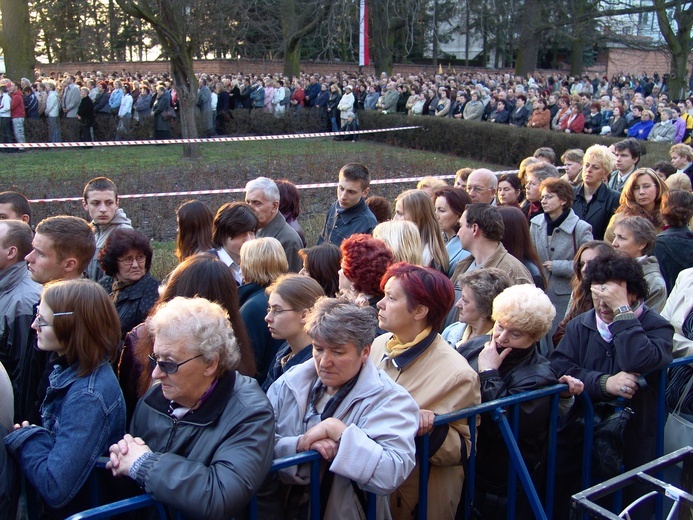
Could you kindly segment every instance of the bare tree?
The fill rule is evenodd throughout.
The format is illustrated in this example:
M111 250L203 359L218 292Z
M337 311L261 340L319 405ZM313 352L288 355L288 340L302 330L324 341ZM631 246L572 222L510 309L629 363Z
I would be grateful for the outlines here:
M668 90L672 99L683 99L685 92L685 82L688 58L693 49L693 41L691 34L693 27L693 2L689 1L678 0L674 8L673 19L676 23L676 30L672 25L671 20L668 18L664 0L654 0L659 27L671 53L671 59L670 74L668 82Z
M7 76L16 80L22 77L26 77L33 81L35 60L34 51L34 43L32 36L29 19L29 8L27 0L0 0L0 12L2 16L2 28L0 32L0 45L4 53Z
M195 114L198 89L198 82L193 69L193 57L198 47L198 37L202 19L211 7L209 2L201 0L117 0L118 5L129 15L143 20L149 23L156 33L164 51L170 60L174 86L178 95L182 138L197 138L198 134L195 119ZM195 158L199 156L199 145L195 143L184 144L184 158Z

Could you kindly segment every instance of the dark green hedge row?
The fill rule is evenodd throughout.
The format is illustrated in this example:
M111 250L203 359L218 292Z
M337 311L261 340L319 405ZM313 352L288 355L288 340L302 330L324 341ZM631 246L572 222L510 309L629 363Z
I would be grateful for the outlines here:
M620 139L580 134L570 134L526 128L518 128L507 125L424 116L407 116L396 114L385 115L375 111L359 111L359 119L362 130L416 125L424 127L420 130L370 134L366 138L401 147L451 154L466 158L508 166L515 167L525 158L532 155L538 147L550 147L555 151L558 159L567 149L578 148L585 149L594 144L611 145ZM644 151L641 166L651 166L656 162L663 159L669 159L668 151L671 144L641 142Z

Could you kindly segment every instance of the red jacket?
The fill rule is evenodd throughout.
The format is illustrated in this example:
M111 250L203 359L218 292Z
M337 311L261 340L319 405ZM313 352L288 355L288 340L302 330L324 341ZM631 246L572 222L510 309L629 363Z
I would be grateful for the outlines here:
M25 118L25 109L22 94L20 90L16 90L15 92L11 94L11 118Z
M584 128L585 123L585 119L583 114L579 113L571 122L570 120L571 116L568 116L561 125L562 129L571 131L569 133L582 133Z

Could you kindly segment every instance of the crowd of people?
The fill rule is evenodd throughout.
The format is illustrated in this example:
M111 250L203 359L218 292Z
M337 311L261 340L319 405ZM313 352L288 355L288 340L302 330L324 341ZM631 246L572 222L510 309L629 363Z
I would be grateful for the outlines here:
M322 456L321 517L361 518L367 506L365 492L376 493L378 518L410 519L420 506L416 437L430 433L428 518L453 519L461 508L473 433L466 419L434 427L435 416L561 382L568 385L562 395L554 518L568 518L570 495L577 491L582 460L576 447L585 427L577 394L587 392L601 418L625 401L636 415L625 428L623 465L628 470L656 457L654 430L658 371L674 358L693 354L692 303L685 299L692 286L693 149L687 144L672 144L669 158L654 169L638 167L642 149L635 138L568 152L561 157L566 173L559 174L553 149L542 148L521 163L517 174L497 175L486 169L460 169L452 186L432 176L390 201L371 193L368 167L349 162L339 170L337 192L315 245L308 247L300 222L300 194L290 180L259 177L246 183L244 200L224 204L215 212L201 201L187 201L176 211L178 266L160 282L150 272L153 253L148 237L136 230L120 204L116 184L103 176L88 181L82 196L87 217L55 215L33 225L27 197L17 192L0 192L0 294L3 316L0 338L0 425L4 438L3 477L22 473L46 517L63 517L91 506L88 481L98 456L109 455L106 490L124 494L143 489L170 511L197 518L229 518L243 512L256 494L261 518L305 518L309 511L307 464L268 474L273 459L314 449ZM471 513L478 519L506 518L509 456L495 421L485 415L477 419L476 469ZM550 397L521 405L518 444L537 491L545 488ZM678 403L693 366L672 369L668 403ZM16 479L0 481L1 503L14 508L19 494ZM532 518L527 495L518 489L517 518ZM693 415L693 396L684 396L681 412ZM642 485L624 490L624 501L639 496Z
M651 141L690 144L693 125L693 91L683 99L669 99L666 76L629 75L582 77L536 74L523 77L497 73L477 72L452 74L373 76L342 73L333 75L303 75L289 78L283 75L200 74L197 102L199 127L204 136L227 135L229 122L237 109L264 111L282 117L308 108L321 116L325 131L359 130L358 113L363 110L492 122L536 129L634 138ZM178 95L169 75L105 74L96 71L61 76L54 73L16 82L6 78L0 81L0 134L3 142L25 142L24 119L42 119L47 123L49 141L94 140L94 127L110 128L107 117L117 124L115 134L106 139L128 139L134 124L148 124L155 139L169 139L178 106ZM68 135L60 135L60 118L65 118Z

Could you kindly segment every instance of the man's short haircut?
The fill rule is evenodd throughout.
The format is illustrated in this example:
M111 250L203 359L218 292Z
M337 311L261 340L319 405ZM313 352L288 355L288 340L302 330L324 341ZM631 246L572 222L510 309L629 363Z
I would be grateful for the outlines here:
M360 182L363 190L369 187L370 181L371 180L369 170L365 165L358 163L347 163L339 170L339 176L342 177L351 182L358 181Z
M59 261L69 258L75 258L78 263L78 271L84 271L94 255L96 249L95 238L91 228L84 219L71 216L61 215L47 218L38 223L35 233L47 236L52 241L54 250Z
M584 156L584 151L580 149L568 149L561 157L561 161L565 164L566 161L569 161L582 164Z
M244 233L251 231L256 232L259 224L258 218L255 213L249 205L243 202L235 202L222 205L217 212L214 218L213 222L212 243L218 248L222 247L224 241L228 238L233 238Z
M483 203L474 203L466 206L464 216L468 226L477 225L486 239L493 241L502 242L504 231L504 224L501 215L495 207L489 204Z
M556 153L552 148L548 147L540 147L534 152L533 157L538 158L542 157L548 159L551 164L555 166L556 158Z
M85 186L83 192L83 197L86 202L88 195L90 191L113 191L117 202L118 194L116 186L113 181L106 177L98 177L90 180Z
M0 225L7 225L7 231L4 242L1 244L5 249L13 246L17 248L17 259L20 261L24 259L32 250L32 242L33 234L29 225L22 221L18 220L6 220L0 221Z
M628 151L633 159L638 163L641 157L642 153L642 149L640 145L636 139L632 138L629 138L618 142L614 144L614 150L619 152L624 151Z
M526 167L525 180L527 175L533 175L539 182L543 182L545 180L549 178L556 178L561 177L556 167L543 161L532 164Z
M30 204L25 196L20 193L12 191L7 191L0 193L0 204L10 204L13 210L17 215L21 216L25 214L29 216L29 221L31 221L31 211Z
M487 180L489 184L489 188L494 188L492 189L497 190L498 184L498 179L495 173L485 168L479 168L481 169L476 169L471 172L469 177L474 174L481 175Z
M266 199L273 202L280 202L280 192L275 182L267 177L259 177L250 181L246 185L245 190L247 193L258 189L262 191Z

